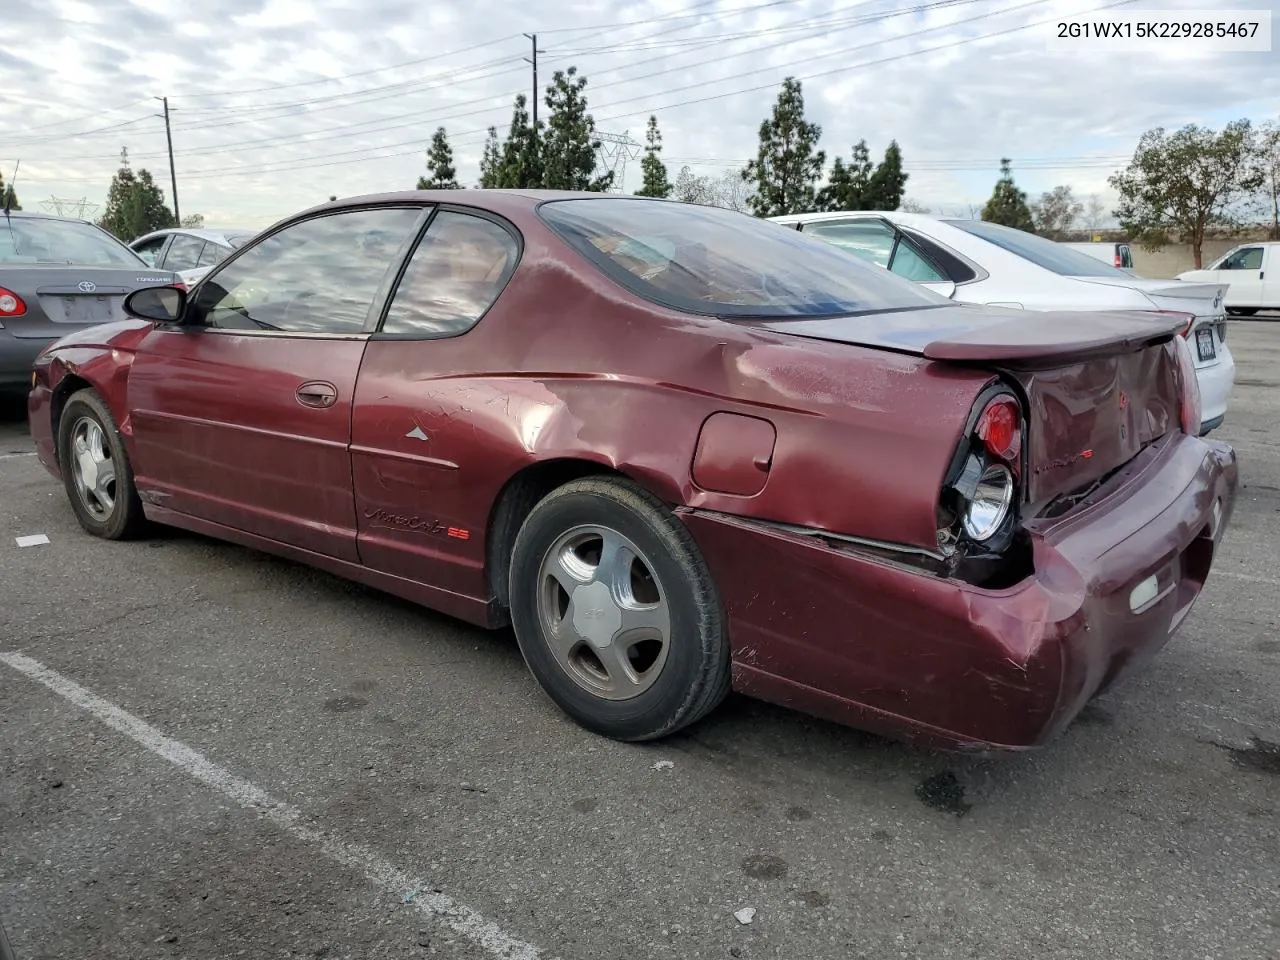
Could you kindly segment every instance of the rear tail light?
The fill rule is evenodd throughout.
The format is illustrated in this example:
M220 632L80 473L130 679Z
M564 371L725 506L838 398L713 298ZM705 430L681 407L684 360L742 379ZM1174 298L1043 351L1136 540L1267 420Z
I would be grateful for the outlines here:
M1177 360L1177 372L1180 389L1180 419L1183 432L1190 436L1199 436L1202 419L1202 400L1190 345L1184 338L1177 338L1173 341Z
M1024 423L1020 401L1010 394L1000 393L986 401L969 437L962 441L963 460L957 475L945 488L939 506L938 544L944 549L952 547L962 537L977 544L987 544L1009 530L1008 521L1014 512L1021 465Z
M1117 269L1122 267L1122 257L1117 253L1114 257L1114 265Z
M0 286L0 328L3 328L3 320L23 316L27 309L26 304L20 296L7 288Z
M181 281L175 281L171 286L184 292L189 292L189 287L185 282Z

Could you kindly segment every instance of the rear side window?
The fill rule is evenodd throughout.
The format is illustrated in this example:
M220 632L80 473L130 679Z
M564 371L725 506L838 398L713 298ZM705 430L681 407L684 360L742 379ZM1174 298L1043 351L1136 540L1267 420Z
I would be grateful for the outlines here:
M433 338L457 335L466 331L476 324L501 293L515 268L519 255L519 247L513 236L495 221L467 214L445 211L435 217L412 255L381 327L384 334Z
M1110 264L1051 240L1017 229L979 220L945 220L947 224L984 240L1053 273L1063 276L1121 278L1130 279L1128 274Z
M903 233L911 238L914 243L942 269L948 279L957 284L969 282L977 278L978 274L969 264L941 245L919 233L908 228L902 227Z

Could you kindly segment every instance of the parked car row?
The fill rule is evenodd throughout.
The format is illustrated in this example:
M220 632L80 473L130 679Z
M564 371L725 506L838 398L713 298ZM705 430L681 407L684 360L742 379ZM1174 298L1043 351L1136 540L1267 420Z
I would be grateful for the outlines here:
M148 233L132 241L129 246L149 265L178 273L187 285L194 284L214 266L253 237L255 231L202 228L165 228Z
M1194 343L1194 360L1203 403L1202 433L1207 433L1223 423L1235 377L1235 362L1226 343L1225 300L1228 284L1144 279L1068 246L1026 232L979 220L947 219L896 211L888 212L814 213L777 217L773 220L840 246L899 275L922 284L958 302L1039 311L1140 311L1153 315L1180 315L1184 320L1182 335Z
M144 535L150 524L173 525L293 558L490 628L511 624L528 667L550 699L586 728L624 741L663 737L711 712L731 689L892 736L968 751L1018 751L1046 743L1121 675L1157 652L1186 617L1203 587L1234 506L1239 474L1231 447L1199 436L1205 421L1186 315L1162 309L1170 294L1071 269L1018 275L1011 250L971 227L940 236L889 217L853 218L833 244L834 220L803 223L800 231L717 208L592 192L411 191L331 202L287 218L234 251L190 288L162 277L123 298L122 317L63 336L37 357L27 409L37 452L86 532L111 541ZM1048 274L1078 307L1049 309L1036 299ZM957 302L983 283L1019 307ZM1094 297L1112 290L1130 309L1093 310Z

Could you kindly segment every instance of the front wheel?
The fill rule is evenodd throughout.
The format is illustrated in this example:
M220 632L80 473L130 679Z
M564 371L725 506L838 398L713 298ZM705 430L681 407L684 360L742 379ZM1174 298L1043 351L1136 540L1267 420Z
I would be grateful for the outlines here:
M708 570L689 532L660 501L629 481L607 478L586 478L556 489L533 508L516 538L510 573L511 620L525 661L549 697L585 728L618 740L635 741L659 738L698 720L722 701L729 689L729 650L718 596Z
M61 471L68 498L80 524L89 534L111 540L129 539L141 533L145 526L142 505L135 488L133 475L125 448L114 418L93 389L83 389L73 394L64 406L58 425L58 446Z

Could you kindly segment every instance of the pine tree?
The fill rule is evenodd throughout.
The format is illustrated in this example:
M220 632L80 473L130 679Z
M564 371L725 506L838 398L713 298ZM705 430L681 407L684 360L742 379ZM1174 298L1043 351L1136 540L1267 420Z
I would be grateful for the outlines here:
M2 173L0 173L0 208L5 208L16 211L22 209L17 197L15 188L12 184L7 187Z
M501 176L502 156L502 147L495 127L490 125L483 150L480 166L479 188L490 189L498 187Z
M994 188L992 195L983 208L981 216L982 220L999 224L1034 233L1034 224L1031 212L1027 202L1027 195L1015 185L1011 169L1011 161L1007 158L1001 158L1001 175Z
M420 176L417 183L417 189L459 189L451 146L448 142L445 127L441 126L433 134L427 154L428 176Z
M141 235L163 227L173 226L174 215L165 204L163 191L156 185L149 171L141 167L135 175L128 159L127 148L121 150L121 166L113 178L108 194L106 208L97 224L123 241L128 242Z
M860 140L853 146L850 161L847 165L838 156L834 161L827 185L817 192L815 204L818 210L835 212L855 210L872 209L865 205L869 194L870 182L874 167L865 140Z
M543 172L543 186L549 189L606 191L612 186L614 175L612 170L599 177L593 177L596 164L596 151L600 142L594 139L595 121L587 111L587 101L583 92L587 84L586 77L578 76L575 66L564 71L556 71L545 98L550 114L542 144Z
M757 216L764 217L812 211L815 207L817 185L825 164L825 153L816 148L821 134L821 126L805 121L801 82L792 77L787 77L773 109L772 118L763 122L759 130L759 147L757 159L749 162L741 173L742 180L755 185L750 207Z
M897 210L901 204L906 181L909 175L903 172L901 151L895 139L891 140L881 163L877 165L869 179L862 209L885 211Z
M662 147L662 139L655 116L650 115L646 130L646 144L641 164L643 179L641 188L636 195L640 196L664 198L671 196L673 186L668 177L667 168L660 158Z
M508 136L501 148L497 186L507 188L538 188L542 186L541 152L539 148L539 138L531 125L527 99L524 94L518 94L515 99L511 124Z

